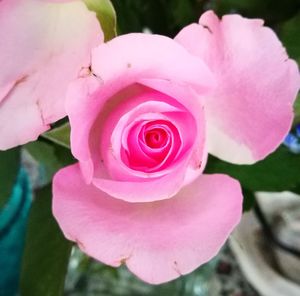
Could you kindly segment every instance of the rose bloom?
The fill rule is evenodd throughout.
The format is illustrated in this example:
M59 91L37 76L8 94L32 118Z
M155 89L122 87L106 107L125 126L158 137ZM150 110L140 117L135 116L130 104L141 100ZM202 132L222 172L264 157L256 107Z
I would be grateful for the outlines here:
M0 0L0 106L0 150L4 150L35 140L42 133L50 128L50 124L66 116L64 106L65 96L68 85L71 81L77 78L82 68L90 65L90 52L92 48L103 42L103 34L94 12L89 11L82 0L70 0L66 1L50 0Z
M78 163L62 169L55 175L53 187L53 212L66 237L77 243L82 251L105 264L117 267L124 263L137 276L148 283L157 284L169 281L192 271L215 256L241 218L242 208L242 195L239 182L223 174L203 175L208 152L230 162L249 164L263 158L277 147L289 130L293 116L292 105L299 87L299 73L296 63L288 59L286 52L272 31L264 27L261 20L249 20L236 15L229 15L220 20L211 10L200 17L199 24L193 24L183 29L174 40L158 35L132 34L121 36L93 50L91 72L71 84L67 96L66 109L70 120L72 153L78 159Z

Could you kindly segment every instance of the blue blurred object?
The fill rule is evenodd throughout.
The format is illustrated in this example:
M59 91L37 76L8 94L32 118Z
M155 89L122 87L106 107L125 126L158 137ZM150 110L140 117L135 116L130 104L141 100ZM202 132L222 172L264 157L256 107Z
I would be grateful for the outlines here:
M17 295L22 252L24 247L25 230L32 197L32 192L28 176L25 170L21 168L18 175L17 180L13 188L12 193L7 203L0 211L0 268L1 272L0 281L0 296L12 296Z
M296 126L296 134L299 139L300 137L300 124Z
M297 125L295 129L295 133L292 132L287 135L283 143L286 147L288 147L290 151L297 154L300 153L300 125Z

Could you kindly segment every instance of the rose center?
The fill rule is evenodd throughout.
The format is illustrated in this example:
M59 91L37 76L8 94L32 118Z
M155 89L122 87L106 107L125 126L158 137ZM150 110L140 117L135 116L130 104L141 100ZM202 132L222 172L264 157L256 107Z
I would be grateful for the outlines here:
M161 148L165 146L168 140L168 135L166 131L162 128L157 128L150 130L146 131L144 136L145 138L145 143L148 147L153 148Z

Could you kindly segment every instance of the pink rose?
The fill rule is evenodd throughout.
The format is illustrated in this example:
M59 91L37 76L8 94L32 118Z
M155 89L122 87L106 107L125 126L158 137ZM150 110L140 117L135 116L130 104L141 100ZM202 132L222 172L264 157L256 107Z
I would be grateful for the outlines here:
M119 37L93 50L91 74L71 84L68 92L66 108L70 119L72 153L80 163L64 168L55 175L53 189L53 212L66 237L76 242L84 252L100 261L112 266L118 266L125 262L131 271L146 282L157 284L171 280L190 272L216 255L241 217L242 207L242 195L240 186L237 181L225 175L202 175L208 152L228 160L240 163L250 163L264 157L278 146L290 127L292 116L292 104L299 86L299 74L296 64L288 59L283 47L272 32L262 26L261 21L244 19L238 16L227 16L220 22L212 12L207 12L200 19L201 25L192 25L184 29L175 40L156 35L130 34Z
M38 0L1 0L0 5L0 63L1 67L0 84L0 151L34 140L42 133L50 128L50 124L65 116L64 101L68 83L79 77L82 67L88 67L90 63L90 49L103 42L103 34L94 13L88 10L82 0L71 0L66 3L51 3L60 1L50 0L46 1Z

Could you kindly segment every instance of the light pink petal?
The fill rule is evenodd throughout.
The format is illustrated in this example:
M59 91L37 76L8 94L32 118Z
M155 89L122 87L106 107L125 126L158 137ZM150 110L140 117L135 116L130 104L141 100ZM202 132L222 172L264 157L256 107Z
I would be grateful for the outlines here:
M182 189L173 199L150 203L129 203L114 199L90 185L86 185L82 179L78 164L63 169L57 173L54 179L53 197L53 212L66 237L78 243L81 249L89 255L106 264L113 266L119 266L124 262L131 271L144 281L153 284L157 284L169 281L192 271L215 256L235 226L240 220L242 208L242 199L241 190L238 182L225 175L202 175L192 183Z
M293 116L292 106L300 85L299 73L296 63L288 58L285 50L272 30L263 26L263 20L250 20L237 15L226 15L220 20L211 10L201 16L198 24L193 24L184 28L175 39L192 53L204 60L216 76L217 86L215 94L204 97L203 101L205 106L208 132L208 144L209 152L225 160L236 163L252 163L263 158L275 149L280 144L290 128Z
M91 182L94 171L93 160L91 157L90 146L90 132L95 121L104 103L100 100L97 99L97 94L99 89L102 85L101 81L95 77L90 75L90 76L84 78L80 78L70 83L67 93L66 108L71 127L71 133L70 137L72 154L78 159L87 183ZM98 135L97 143L100 143Z
M202 92L209 90L215 85L214 78L209 69L201 59L189 54L187 50L170 38L164 36L138 33L130 33L132 34L122 35L94 49L92 56L92 71L97 76L106 84L111 84L111 88L116 91L142 79L150 78L155 79L161 79L169 81L177 82L181 84L192 85Z
M129 202L137 203L142 202L150 202L172 198L176 195L183 185L185 180L186 171L188 167L188 162L185 160L180 163L172 167L172 171L168 172L166 175L157 177L157 178L149 176L149 179L137 180L132 181L130 180L126 181L118 180L107 178L93 178L92 183L97 187L108 194L115 198L123 200ZM187 159L189 156L187 154Z
M82 67L90 66L90 49L103 41L103 35L95 14L87 9L83 1L77 0L61 3L51 3L51 1L23 0L2 0L0 4L0 62L1 66L0 85L0 149L6 149L35 139L41 133L49 128L49 124L65 116L64 103L66 89L70 81L78 77Z

